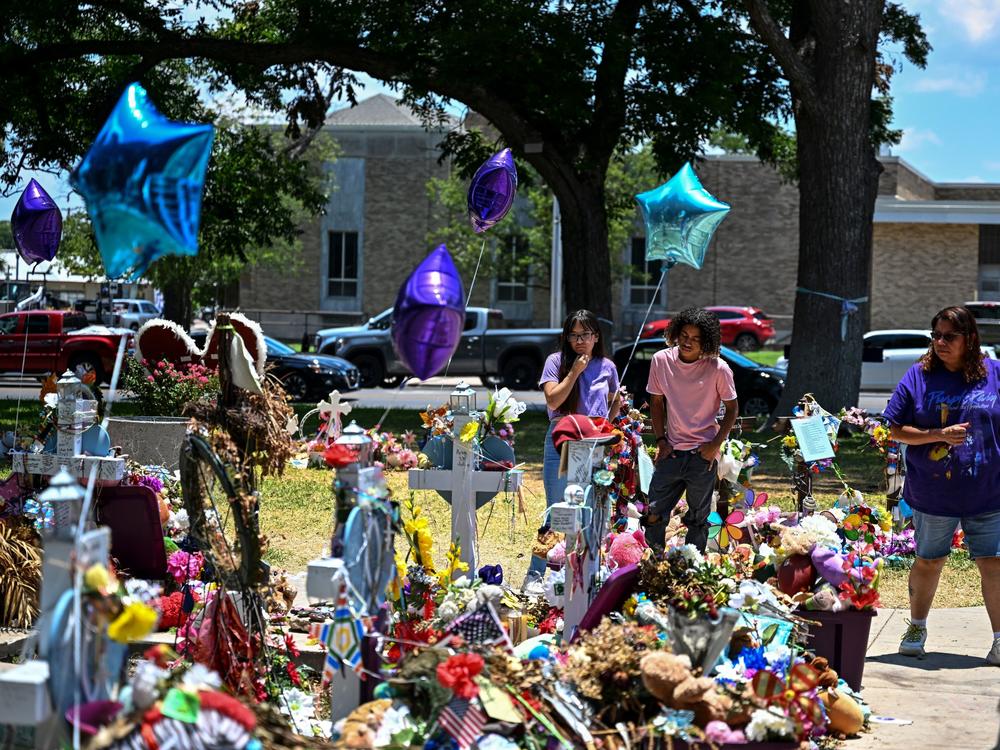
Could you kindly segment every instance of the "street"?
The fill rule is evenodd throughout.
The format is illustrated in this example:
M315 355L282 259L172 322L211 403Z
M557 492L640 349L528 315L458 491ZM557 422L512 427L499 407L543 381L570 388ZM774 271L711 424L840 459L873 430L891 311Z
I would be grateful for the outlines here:
M384 408L424 409L430 406L435 407L447 402L449 393L462 381L459 377L436 377L425 381L420 381L401 389L362 389L343 395L359 407ZM40 385L35 379L0 378L0 399L37 399ZM890 396L889 392L870 392L860 394L859 406L873 413L881 411ZM528 404L529 411L541 411L544 407L544 398L540 390L515 392L515 398ZM481 385L477 377L471 384L477 393L477 405L482 408L487 404L490 391Z

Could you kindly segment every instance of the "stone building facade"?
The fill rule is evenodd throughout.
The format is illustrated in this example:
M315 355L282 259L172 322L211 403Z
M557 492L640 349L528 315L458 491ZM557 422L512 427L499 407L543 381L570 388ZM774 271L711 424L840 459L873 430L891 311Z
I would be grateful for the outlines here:
M326 127L340 145L340 156L331 166L336 186L325 214L304 229L299 261L285 270L255 269L246 272L240 284L240 306L276 334L291 339L325 326L358 322L391 306L403 280L422 256L437 216L426 186L431 177L447 177L450 165L439 160L442 131L427 131L416 115L386 95L378 95L330 115ZM875 216L871 305L867 312L870 328L926 327L932 314L942 306L974 299L1000 299L1000 185L935 183L901 159L884 156ZM671 270L652 307L651 320L687 305L753 305L775 317L779 335L790 333L797 271L799 190L770 167L749 156L719 155L701 158L695 168L707 190L733 207L717 232L700 271L681 265ZM528 285L515 278L477 279L471 303L500 308L513 325L549 326L548 269L540 269ZM644 264L644 236L638 220L636 234L621 252L624 265L635 270L614 283L617 335L631 338L647 311L659 274L659 264Z

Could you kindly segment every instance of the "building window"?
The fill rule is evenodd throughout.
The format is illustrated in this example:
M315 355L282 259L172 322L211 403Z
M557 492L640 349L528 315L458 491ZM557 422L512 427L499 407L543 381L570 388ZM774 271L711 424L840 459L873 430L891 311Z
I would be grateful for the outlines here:
M979 265L996 265L1000 264L1000 225L979 225Z
M630 265L632 270L629 280L629 304L646 306L650 304L659 284L662 271L662 261L645 261L646 243L645 237L633 237L631 241Z
M530 273L530 269L528 265L522 262L528 251L528 242L525 236L514 235L506 237L501 241L497 259L497 268L496 298L498 303L509 302L528 302L528 285Z
M358 294L358 232L347 232L329 231L328 236L328 266L327 295L331 297L356 298Z

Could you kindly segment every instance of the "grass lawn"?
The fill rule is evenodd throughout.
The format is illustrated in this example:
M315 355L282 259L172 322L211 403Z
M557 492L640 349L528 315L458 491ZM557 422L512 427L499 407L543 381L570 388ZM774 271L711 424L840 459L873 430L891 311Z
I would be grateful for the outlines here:
M764 366L774 366L777 361L782 355L782 351L778 350L761 350L754 352L745 352L744 354L750 359Z
M268 479L263 488L261 528L270 538L269 561L294 572L303 570L309 560L319 555L329 538L332 513L331 475L328 471L309 469L289 469L283 477ZM541 451L547 420L541 414L526 414L518 427L516 450L524 472L523 513L517 497L500 495L478 511L480 541L479 558L483 563L502 563L508 581L519 583L527 570L532 542L546 506L541 478ZM882 459L875 451L866 448L866 437L854 436L842 440L838 461L847 479L873 503L881 503ZM778 446L773 434L751 433L742 438L767 445L759 453L762 462L754 477L754 489L768 492L770 501L792 510L795 500L787 469L780 459ZM939 607L977 606L982 604L978 573L966 554L954 554L946 567L935 603ZM432 491L414 492L414 500L428 514L438 562L442 562L449 542L450 506ZM907 569L890 567L883 572L882 601L884 607L905 607L907 603ZM830 472L819 475L814 484L814 495L823 508L832 505L842 488ZM382 429L400 432L419 427L420 421L415 411L390 410ZM387 473L388 485L397 499L408 496L406 472ZM363 425L373 424L384 412L378 409L357 409L349 415ZM407 552L405 539L398 539L397 550Z

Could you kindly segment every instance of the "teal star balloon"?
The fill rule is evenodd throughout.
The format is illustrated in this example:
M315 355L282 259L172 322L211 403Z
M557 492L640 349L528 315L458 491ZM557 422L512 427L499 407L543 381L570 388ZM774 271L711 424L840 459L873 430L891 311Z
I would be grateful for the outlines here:
M699 270L702 266L709 243L716 229L730 210L730 206L716 199L701 184L690 163L686 163L667 183L636 196L644 219L646 230L646 261L663 260L670 266L683 262Z
M190 124L170 121L159 112L140 83L128 85L88 152L71 176L71 183L84 197L107 275L111 278L125 276L134 281L156 260L167 255L196 256L203 187L215 131L211 124Z

